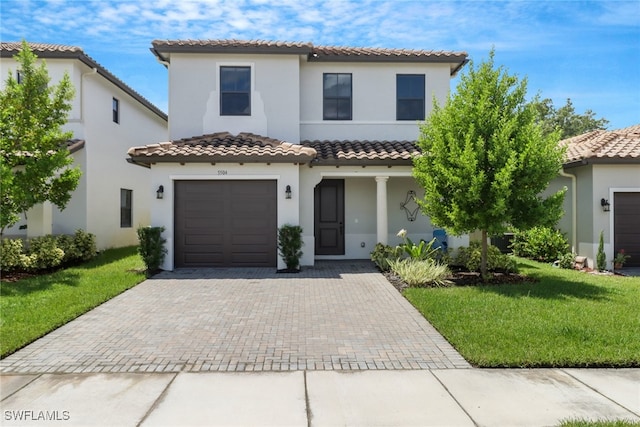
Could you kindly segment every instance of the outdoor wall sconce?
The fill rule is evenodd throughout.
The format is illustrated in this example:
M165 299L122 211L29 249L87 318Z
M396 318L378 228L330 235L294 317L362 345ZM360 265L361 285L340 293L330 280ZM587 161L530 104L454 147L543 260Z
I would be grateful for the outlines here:
M159 199L163 199L164 193L164 189L163 185L160 185L156 193L156 198Z
M604 212L609 212L610 210L610 205L609 201L603 198L601 200L601 206Z
M287 185L285 191L286 199L291 199L292 197L292 193L291 186L289 185Z
M412 222L416 220L419 209L419 206L415 200L416 194L413 190L409 190L406 197L405 201L400 204L402 209L404 210L407 216L408 221Z

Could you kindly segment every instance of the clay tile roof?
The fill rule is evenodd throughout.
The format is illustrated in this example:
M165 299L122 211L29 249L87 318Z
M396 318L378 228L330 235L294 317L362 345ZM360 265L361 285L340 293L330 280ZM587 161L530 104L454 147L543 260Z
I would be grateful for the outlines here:
M576 165L588 163L614 163L618 162L629 163L640 163L640 124L625 128L611 131L603 130L596 130L580 135L563 140L560 143L567 146L565 165Z
M372 58L393 60L397 60L403 58L424 59L439 60L442 62L448 62L452 60L464 59L468 56L466 52L437 51L429 50L396 49L382 48L352 47L326 46L317 46L312 50L318 57L327 56L338 56L354 58Z
M153 47L152 51L157 55L159 51L166 52L176 52L195 53L200 52L207 53L216 52L239 53L284 53L305 54L309 53L312 47L311 43L256 40L221 39L219 40L155 40L151 43Z
M128 94L134 99L162 119L167 121L167 114L162 111L141 95L84 52L81 47L65 45L28 42L33 53L40 58L49 59L47 58L77 59L91 68L95 68L99 74ZM0 42L0 57L5 58L9 58L15 55L22 49L22 42Z
M309 42L293 42L254 40L243 40L231 39L229 40L153 40L151 51L162 60L168 62L170 52L195 53L256 53L263 54L270 53L307 55L308 61L341 62L432 62L449 63L452 76L467 63L467 52L377 48L359 47L315 46Z
M312 148L318 153L317 158L311 163L318 165L408 165L412 165L412 158L421 153L413 141L315 141L302 141L303 146Z
M299 163L308 162L316 156L316 151L310 148L250 133L241 133L234 136L227 132L221 132L194 137L131 148L128 152L132 162L147 165L158 162L203 162L219 163L232 162L249 163L253 162L276 163L290 162Z
M63 52L72 53L84 53L81 47L57 44L35 43L28 43L32 51L37 55L49 53L65 53ZM0 50L10 52L15 55L22 49L22 42L0 42Z

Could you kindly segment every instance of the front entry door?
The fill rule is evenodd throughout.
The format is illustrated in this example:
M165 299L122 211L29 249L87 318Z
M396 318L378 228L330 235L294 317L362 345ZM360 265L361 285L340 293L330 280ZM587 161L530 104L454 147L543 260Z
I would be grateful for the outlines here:
M340 179L325 179L318 184L315 189L314 227L315 243L315 255L345 255L344 226L344 180Z

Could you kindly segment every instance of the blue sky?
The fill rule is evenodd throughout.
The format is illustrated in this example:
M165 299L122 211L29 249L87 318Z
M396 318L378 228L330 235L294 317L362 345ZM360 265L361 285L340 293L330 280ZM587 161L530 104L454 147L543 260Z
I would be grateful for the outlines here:
M477 64L487 58L490 48L495 47L497 64L522 78L527 76L529 96L539 93L544 98L551 98L558 109L570 97L577 111L582 114L588 109L609 120L609 129L616 129L640 123L640 1L495 1L333 0L149 0L142 1L88 0L0 0L0 40L5 41L29 41L80 46L89 55L163 110L167 109L167 70L154 59L149 50L153 39L222 39L229 38L311 42L316 45L354 46L466 51ZM454 79L451 86L454 91L458 80Z

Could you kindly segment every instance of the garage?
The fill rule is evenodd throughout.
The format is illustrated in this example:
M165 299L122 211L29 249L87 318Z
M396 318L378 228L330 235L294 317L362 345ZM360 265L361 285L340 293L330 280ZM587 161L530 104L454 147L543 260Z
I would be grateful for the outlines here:
M185 180L174 182L174 208L175 268L217 267L277 267L277 184L275 180Z
M614 196L614 254L623 249L630 258L626 261L625 266L640 267L640 192L616 192Z

